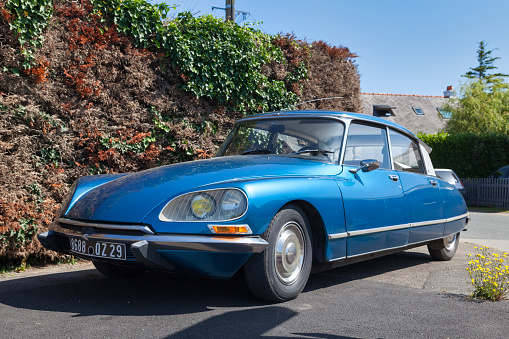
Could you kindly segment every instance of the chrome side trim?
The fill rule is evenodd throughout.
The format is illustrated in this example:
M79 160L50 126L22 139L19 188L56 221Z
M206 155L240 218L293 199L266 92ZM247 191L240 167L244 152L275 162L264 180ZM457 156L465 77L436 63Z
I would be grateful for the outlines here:
M343 260L347 258L348 257L344 256L342 257L336 258L326 261L329 262L333 262Z
M98 229L122 230L129 231L140 231L147 234L153 235L154 233L148 226L134 225L130 225L112 224L104 223L86 222L64 218L57 219L58 223L66 224L74 226L83 227L90 227Z
M467 213L454 217L445 219L441 219L430 221L415 223L406 224L384 227L376 229L370 229L357 231L347 232L347 237L359 235L363 235L387 231L400 229L430 225L450 222L470 217L468 211ZM425 244L431 241L442 239L450 235L451 234L446 235L435 238L426 240L425 242L421 241L410 243L404 245L368 252L332 259L327 262L331 262L363 256L392 250L407 248L411 248L419 244ZM333 236L335 236L335 234L329 236L329 240ZM337 235L343 235L346 233L340 233Z
M348 236L348 233L344 232L345 233L341 233L331 234L328 236L329 240L331 240L345 238Z
M437 219L439 220L434 220L421 222L411 223L411 227L416 227L427 226L437 224L446 223L447 221L447 219Z
M404 244L406 245L392 247L390 248L386 248L379 250L368 252L347 256L347 258L353 258L357 257L371 254L379 252L389 251L395 249L405 248L406 247L410 245L408 244Z
M383 227L370 229L347 232L349 237L350 236L364 235L367 234L376 233L388 231L410 228L413 224L403 224L399 225L389 226Z
M445 235L435 238L429 239L424 242L425 243L432 241L434 241L445 238L449 236L451 235L449 235ZM408 243L409 246L423 243L422 241L418 241L416 242ZM454 233L450 234L454 234L456 233Z
M405 224L375 228L355 231L347 232L347 236L354 236L363 235L382 232L395 230L409 228L426 226L450 222L459 220L468 217L470 213L466 213L455 217L444 219L440 219L420 222ZM334 239L337 234L329 235L329 239ZM346 233L339 233L340 236Z
M468 211L467 213L455 217L449 218L446 219L446 222L450 222L458 220L465 218L468 218L470 214L469 213Z

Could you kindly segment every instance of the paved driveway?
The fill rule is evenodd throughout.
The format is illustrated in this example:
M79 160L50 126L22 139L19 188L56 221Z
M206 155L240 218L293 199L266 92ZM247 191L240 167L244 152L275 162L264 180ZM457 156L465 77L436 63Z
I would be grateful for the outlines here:
M471 220L468 226L468 231L462 233L461 237L462 241L479 244L509 252L509 212L501 213L470 212Z
M478 302L467 300L471 289L465 269L468 261L466 254L473 251L474 244L464 242L464 238L455 257L449 262L433 262L424 247L312 275L304 292L296 300L279 304L264 303L252 297L240 275L228 281L213 281L151 272L136 278L120 280L106 278L93 269L89 263L71 267L66 265L44 269L36 269L10 276L0 276L0 331L2 338L192 338L200 337L231 338L271 337L334 338L506 338L509 331L509 302ZM462 235L479 235L473 242L483 245L508 234L504 227L507 223L509 215L473 213L470 230Z

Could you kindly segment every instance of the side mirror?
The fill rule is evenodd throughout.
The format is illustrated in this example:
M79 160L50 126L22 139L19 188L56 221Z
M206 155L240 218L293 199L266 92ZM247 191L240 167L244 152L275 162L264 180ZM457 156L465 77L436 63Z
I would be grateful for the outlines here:
M364 172L369 172L379 168L380 166L378 160L374 159L365 159L360 162L360 167L356 169L350 169L349 172L355 174L360 170L362 170Z

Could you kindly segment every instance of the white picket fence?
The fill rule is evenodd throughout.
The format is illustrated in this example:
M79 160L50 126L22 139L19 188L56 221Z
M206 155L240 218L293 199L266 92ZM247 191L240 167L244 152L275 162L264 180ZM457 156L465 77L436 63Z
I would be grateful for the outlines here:
M466 189L466 196L465 198L468 205L475 206L479 206L503 208L509 209L509 179L479 178L461 178L462 181Z

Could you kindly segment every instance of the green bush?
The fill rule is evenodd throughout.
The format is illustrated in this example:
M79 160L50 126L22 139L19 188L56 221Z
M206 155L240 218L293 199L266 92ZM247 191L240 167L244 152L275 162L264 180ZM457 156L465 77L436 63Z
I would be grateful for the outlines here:
M501 167L509 164L509 136L501 134L480 134L468 133L456 134L438 133L429 135L419 134L419 138L432 148L430 156L435 168L448 168L454 170L461 178L470 177L486 177Z
M179 69L184 75L186 81L184 88L198 97L205 96L216 100L220 103L236 111L253 110L267 111L283 108L296 102L297 96L293 93L287 91L283 81L271 80L261 73L261 67L271 62L284 63L284 57L281 49L271 43L272 38L268 35L247 26L242 27L232 22L225 22L212 16L192 17L190 13L182 13L174 20L170 22L168 27L170 36L168 43L162 46L167 50L175 68Z
M116 24L119 31L134 38L135 46L164 49L171 60L173 66L180 74L184 82L183 88L197 97L207 97L215 100L229 110L249 112L271 111L289 107L298 101L298 96L286 88L285 81L270 79L261 72L264 64L286 62L282 49L272 43L274 37L248 26L240 26L232 22L225 22L212 16L193 17L189 12L180 13L174 20L164 22L171 7L163 4L152 5L143 0L112 0L108 1L92 0L97 14L106 16ZM307 68L303 62L285 77L288 83L297 83L302 79L307 77Z
M90 0L95 9L97 14L102 17L109 17L117 27L118 31L133 38L134 42L137 47L147 47L155 45L160 45L160 41L166 39L165 34L166 30L162 22L167 19L167 15L170 10L177 8L174 6L169 6L164 3L156 4L152 5L144 0Z
M6 0L5 7L13 17L9 23L10 29L16 33L20 44L21 52L24 58L23 67L27 69L31 68L34 63L34 51L42 46L44 39L42 32L47 26L53 10L52 0Z

